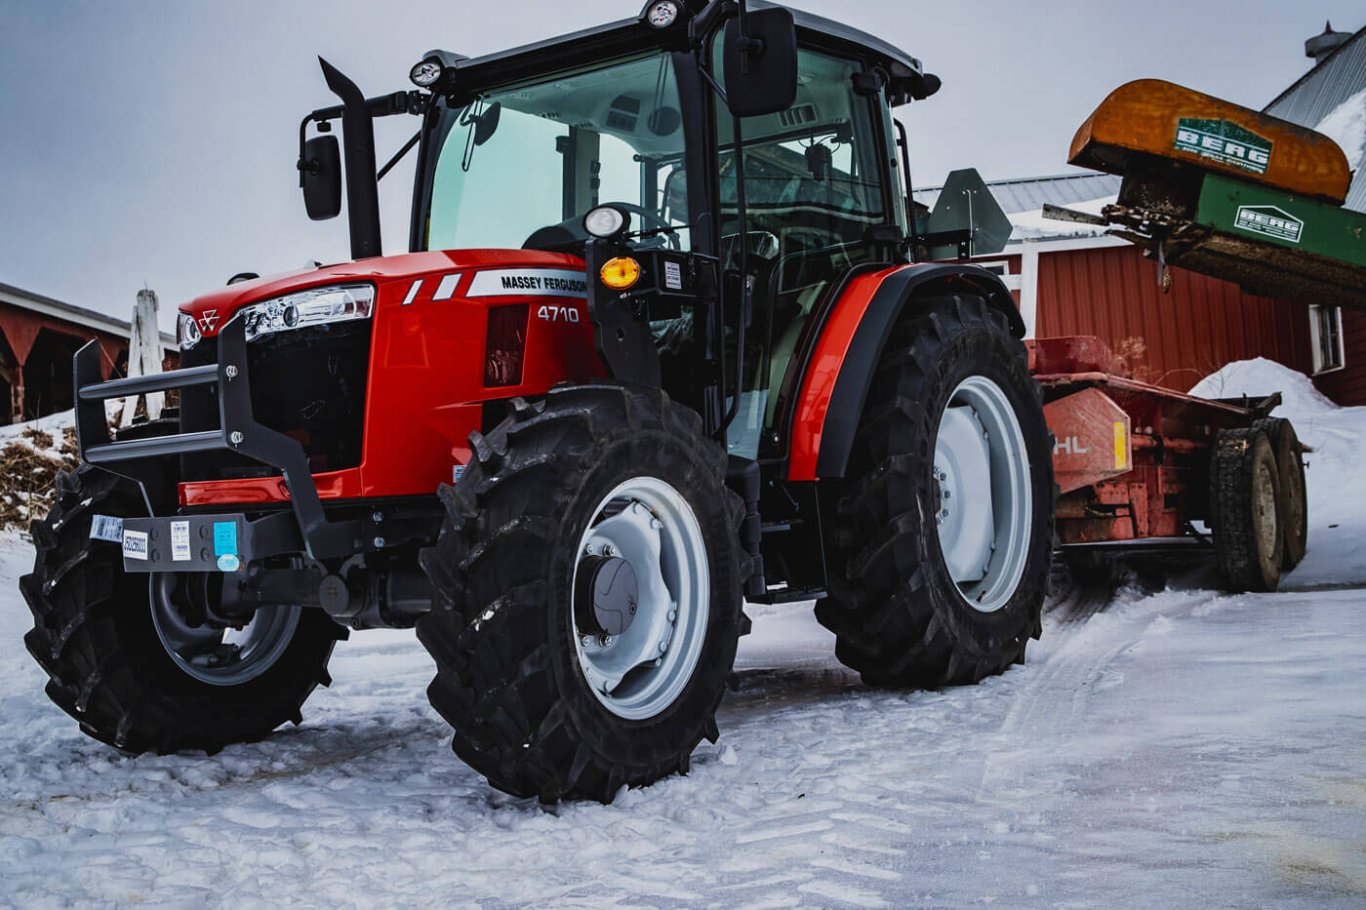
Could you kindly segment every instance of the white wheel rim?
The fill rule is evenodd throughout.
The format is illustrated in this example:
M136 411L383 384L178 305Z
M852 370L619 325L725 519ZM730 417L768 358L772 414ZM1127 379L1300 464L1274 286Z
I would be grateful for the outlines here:
M701 657L708 624L710 581L706 548L699 521L685 498L671 485L654 477L638 477L620 484L596 506L590 525L579 540L572 592L578 592L580 568L588 557L605 556L624 559L635 573L639 594L633 619L619 636L601 636L580 628L577 620L572 620L572 635L579 666L593 695L609 712L631 721L653 718L671 706L686 688Z
M1256 465L1256 490L1253 504L1257 514L1255 529L1258 536L1259 555L1268 557L1276 555L1277 521L1275 475L1270 465L1264 462Z
M977 612L990 613L1003 609L1018 588L1027 561L1032 521L1032 477L1023 432L1012 404L999 385L983 376L973 376L961 382L951 395L939 422L934 458L935 522L942 557L962 599Z

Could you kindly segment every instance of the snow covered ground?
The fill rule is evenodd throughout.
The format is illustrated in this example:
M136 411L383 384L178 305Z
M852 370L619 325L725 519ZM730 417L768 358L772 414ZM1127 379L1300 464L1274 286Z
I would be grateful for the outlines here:
M1083 619L1052 614L1026 665L977 687L911 694L869 691L834 661L830 639L803 608L759 608L721 718L722 740L699 749L691 775L623 794L612 806L573 804L551 811L497 794L449 753L447 728L425 703L428 657L406 633L361 633L340 647L332 669L337 683L307 704L305 724L214 756L123 757L84 737L41 693L43 678L19 641L30 620L14 585L32 557L17 534L0 538L0 903L32 908L75 904L251 907L291 903L316 906L759 907L1362 907L1366 890L1366 592L1349 586L1366 580L1366 494L1351 461L1366 440L1366 409L1344 411L1296 398L1291 403L1303 438L1318 448L1311 471L1311 556L1279 595L1227 596L1179 585L1155 596L1128 589L1106 611ZM1266 380L1272 367L1253 366L1223 385Z

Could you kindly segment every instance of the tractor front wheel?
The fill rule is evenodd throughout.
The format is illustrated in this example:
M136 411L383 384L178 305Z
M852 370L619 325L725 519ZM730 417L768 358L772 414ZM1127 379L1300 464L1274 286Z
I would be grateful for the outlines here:
M146 515L141 494L135 483L89 465L57 477L57 501L49 517L31 526L36 552L34 571L21 579L20 586L34 617L34 627L24 638L29 651L50 677L45 693L92 737L130 753L190 751L217 752L229 744L259 740L287 721L301 722L301 706L316 686L330 683L326 667L334 646L347 633L322 612L291 605L264 605L233 623L213 621L177 591L176 583L220 584L234 576L174 576L125 573L119 545L90 540L95 515L122 518Z
M726 453L704 437L700 417L658 391L604 384L558 388L536 404L515 401L513 414L486 437L472 437L474 458L458 484L441 490L448 514L438 541L421 556L437 595L431 612L417 621L417 635L436 661L437 673L427 692L433 705L454 728L453 751L501 790L550 802L581 796L609 803L623 785L643 785L688 768L691 752L703 737L716 738L715 712L734 660L741 618L742 569L737 533L743 504L725 485Z

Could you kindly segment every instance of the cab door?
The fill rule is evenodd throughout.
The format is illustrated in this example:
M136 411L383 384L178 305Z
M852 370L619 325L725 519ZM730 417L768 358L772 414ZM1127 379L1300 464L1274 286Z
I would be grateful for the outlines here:
M716 111L722 268L738 271L742 242L748 245L747 270L752 304L745 330L740 402L727 434L730 453L747 458L780 454L785 445L778 404L785 382L795 384L801 361L796 354L810 323L830 293L851 269L870 263L890 262L896 253L876 229L892 223L904 227L905 211L900 194L886 106L880 93L860 94L854 79L865 70L859 61L804 47L798 53L799 86L794 104L784 112L742 119L743 164L737 159L734 122L720 105ZM728 362L735 363L735 347L741 335L737 312L726 330ZM739 179L744 181L748 225L742 241L737 205Z

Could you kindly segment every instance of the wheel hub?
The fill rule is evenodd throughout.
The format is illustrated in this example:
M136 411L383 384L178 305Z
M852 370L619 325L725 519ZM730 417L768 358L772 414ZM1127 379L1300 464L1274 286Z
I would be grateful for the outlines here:
M575 621L580 632L600 636L620 636L629 629L636 614L640 596L640 586L631 563L624 558L589 555L580 562L575 597Z

